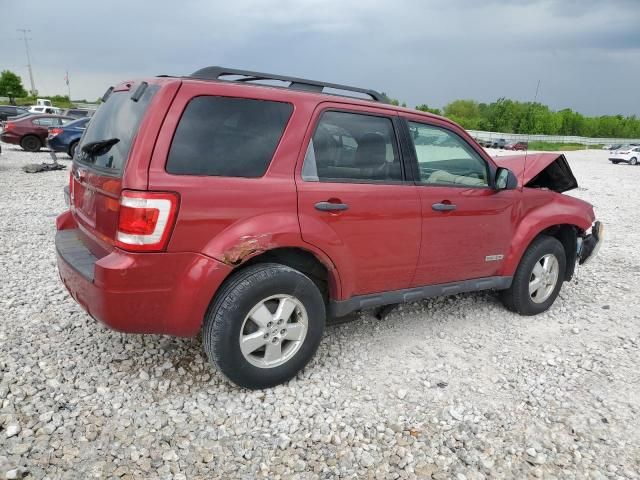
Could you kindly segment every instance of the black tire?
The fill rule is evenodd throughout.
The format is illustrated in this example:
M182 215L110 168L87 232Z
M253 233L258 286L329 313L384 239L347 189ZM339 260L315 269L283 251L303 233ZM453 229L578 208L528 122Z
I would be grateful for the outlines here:
M37 136L31 135L25 135L21 140L20 144L23 149L27 151L34 152L38 152L42 148L42 144L41 140Z
M248 267L235 273L225 282L216 295L205 317L203 329L203 340L204 348L209 358L229 380L239 386L251 389L268 388L282 383L294 377L311 360L319 345L325 328L326 312L324 299L314 282L301 272L280 264L266 263ZM262 301L274 295L289 295L297 299L305 308L308 320L306 335L294 355L283 364L268 368L257 367L246 359L240 348L241 329L250 311Z
M618 161L612 161L613 164L617 164L620 162Z
M629 162L629 163L631 163L629 164L634 166L638 164L638 159L636 157L632 157Z
M75 151L78 145L78 141L75 141L71 143L68 150L68 155L72 158L74 157Z
M566 267L566 256L564 248L561 242L553 237L542 235L535 239L525 252L516 271L510 288L501 292L501 299L504 305L510 310L526 316L536 315L545 311L553 304L558 295L565 277ZM529 284L535 264L548 254L554 254L558 263L558 277L555 287L550 295L544 302L538 303L533 301L529 292Z

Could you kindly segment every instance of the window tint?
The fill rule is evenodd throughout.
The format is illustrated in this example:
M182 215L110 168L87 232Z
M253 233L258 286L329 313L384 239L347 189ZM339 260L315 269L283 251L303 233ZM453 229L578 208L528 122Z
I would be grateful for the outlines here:
M202 96L191 99L181 118L172 143L166 166L166 171L173 174L239 177L260 177L266 172L293 109L292 105L287 103L249 99L207 96Z
M304 181L345 181L364 182L368 181L389 182L402 181L402 173L392 121L388 118L344 112L325 112L320 119L306 153L302 174Z
M413 122L409 122L409 128L416 152L421 182L428 184L471 186L488 187L488 168L485 161L462 139L453 133L441 128Z
M117 174L121 172L129 154L130 149L144 115L154 95L159 87L155 85L148 85L140 98L136 101L132 100L131 95L138 88L134 85L130 91L121 91L112 93L105 102L99 108L88 125L82 138L75 159L80 163ZM82 147L90 143L102 141L112 139L120 140L100 155L83 152Z

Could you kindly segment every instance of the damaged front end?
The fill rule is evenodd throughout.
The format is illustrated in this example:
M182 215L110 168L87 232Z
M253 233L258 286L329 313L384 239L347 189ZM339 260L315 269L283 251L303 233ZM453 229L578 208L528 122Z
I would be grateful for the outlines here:
M578 264L583 265L585 264L590 260L597 255L604 239L604 226L600 221L596 221L591 229L591 233L585 234L584 236L578 237L577 254Z
M502 167L508 168L517 176L519 183L519 187L523 186L530 188L542 188L561 193L577 188L578 184L565 156L563 154L549 153L537 153L539 154L518 155L514 155L494 157L495 162Z
M498 166L510 169L517 176L519 188L547 190L558 193L563 193L578 187L577 181L564 154L554 153L538 153L536 154L500 156L494 158ZM604 225L599 221L595 221L589 229L574 227L571 235L567 234L563 242L565 247L570 253L569 257L575 259L579 265L583 265L592 259L598 252L602 244L604 236ZM549 198L558 205L563 204L567 201L574 202L582 202L574 198L563 200ZM567 277L571 279L574 263L567 269Z

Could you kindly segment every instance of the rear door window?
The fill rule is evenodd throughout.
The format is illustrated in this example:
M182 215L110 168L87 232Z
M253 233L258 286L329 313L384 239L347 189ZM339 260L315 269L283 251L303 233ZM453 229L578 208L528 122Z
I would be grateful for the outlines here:
M392 183L402 181L402 172L396 137L391 118L339 111L329 111L322 114L306 153L302 173L303 180L308 181L365 183L372 182Z
M113 92L99 108L89 123L80 143L75 157L79 163L113 175L120 175L129 155L130 150L142 120L152 99L159 87L155 85L148 85L137 101L132 100L132 92L138 91L135 84L130 91L123 91ZM105 151L98 148L92 149L89 144L108 141L113 139L113 145Z
M294 107L288 103L250 99L210 96L199 96L190 101L181 118L172 143L165 170L170 174L237 177L261 177L267 170Z

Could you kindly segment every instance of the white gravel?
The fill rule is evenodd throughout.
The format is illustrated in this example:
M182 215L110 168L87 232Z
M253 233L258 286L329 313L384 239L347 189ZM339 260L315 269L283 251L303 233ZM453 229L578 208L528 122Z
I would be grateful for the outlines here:
M640 478L640 297L636 293L640 279L638 191L640 167L608 164L605 152L596 151L567 154L582 188L573 194L594 202L599 218L606 223L607 244L593 263L578 270L576 280L566 285L551 311L533 318L508 313L491 293L471 294L405 305L380 322L367 311L350 323L330 327L316 357L296 380L271 390L251 392L232 387L208 365L200 340L112 333L96 323L68 297L57 277L53 244L55 215L64 208L62 190L69 172L22 173L21 165L49 158L46 153L30 154L3 143L0 170L0 478L157 478L194 479L459 478Z

